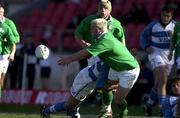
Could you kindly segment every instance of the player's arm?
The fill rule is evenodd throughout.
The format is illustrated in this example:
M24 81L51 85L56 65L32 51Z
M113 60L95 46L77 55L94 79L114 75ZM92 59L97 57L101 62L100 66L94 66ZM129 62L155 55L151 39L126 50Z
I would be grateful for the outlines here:
M16 40L16 43L19 43L20 41L20 36L17 30L15 23L11 20L9 19L8 25L10 28L12 32L12 33L14 36Z
M16 44L13 44L11 50L11 54L10 52L9 59L10 61L14 61L14 57L16 50Z
M126 46L125 35L124 34L124 30L120 23L119 24L119 25L115 32L117 32L117 35L115 37L125 46Z
M85 50L82 50L78 52L66 57L60 57L60 59L58 61L58 65L63 65L63 66L68 64L74 61L80 60L85 58L89 58L91 56L89 52Z
M14 58L16 50L16 40L10 28L9 27L7 34L7 40L9 44L11 47L10 56L9 54L9 59L10 61L14 61Z
M75 39L78 44L83 48L85 48L91 45L88 43L84 40L83 40L82 36L76 36L75 34Z
M74 34L75 35L75 39L78 44L83 48L85 48L89 46L90 44L86 41L87 40L83 38L86 36L83 36L87 34L87 32L90 32L88 28L90 27L88 27L89 25L88 26L89 22L87 20L89 19L87 17L83 19L77 27Z
M151 53L153 51L151 47L150 46L151 41L149 40L152 30L153 25L157 22L152 22L147 26L145 28L140 35L140 44L141 48L145 50L147 53Z

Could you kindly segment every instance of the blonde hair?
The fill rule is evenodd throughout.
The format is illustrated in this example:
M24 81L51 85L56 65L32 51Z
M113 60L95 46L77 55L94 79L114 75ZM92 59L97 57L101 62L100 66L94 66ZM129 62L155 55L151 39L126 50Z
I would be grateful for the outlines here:
M99 5L98 3L98 7L104 7L108 9L110 11L112 11L112 6L110 1L108 0L100 0Z
M91 21L91 26L93 26L103 29L103 31L107 31L107 21L103 18L98 18Z

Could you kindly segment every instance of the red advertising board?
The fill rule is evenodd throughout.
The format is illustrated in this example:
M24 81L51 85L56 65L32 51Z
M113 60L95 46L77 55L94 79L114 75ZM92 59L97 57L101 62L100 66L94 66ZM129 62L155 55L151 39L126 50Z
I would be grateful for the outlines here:
M3 90L2 98L0 99L0 103L7 104L32 104L30 105L35 104L54 104L54 103L66 101L70 94L69 92L65 91L45 91L29 90L15 90L5 89L7 90Z

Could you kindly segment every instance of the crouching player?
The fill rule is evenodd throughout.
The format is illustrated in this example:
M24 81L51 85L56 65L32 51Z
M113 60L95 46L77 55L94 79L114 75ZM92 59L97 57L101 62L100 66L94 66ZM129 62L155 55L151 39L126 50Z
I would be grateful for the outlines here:
M178 98L180 95L180 77L176 76L177 77L173 77L170 81L170 84L172 96L170 96L166 97L162 105L163 114L164 118L180 118L175 116L179 113L178 110L180 108L176 107L178 106L177 102L178 104Z
M175 118L180 118L180 96L177 101L176 114Z
M96 87L97 76L98 76L99 71L98 71L102 64L104 63L110 67L109 75L109 78L106 86L110 88L112 83L117 80L118 84L119 84L115 94L115 104L116 104L118 108L122 103L137 79L140 71L138 63L125 46L116 39L107 29L107 22L104 18L99 18L91 21L91 32L93 37L96 38L96 43L93 44L85 49L82 50L78 52L67 57L60 57L59 61L58 62L59 65L66 65L74 61L76 61L84 58L88 58L92 56L98 56L101 60L103 62L98 62L92 66L89 66L80 71L76 77L71 88L71 94L68 100L65 102L58 103L54 105L47 107L43 107L41 110L41 114L42 118L46 118L49 114L66 110L70 113L74 108L78 107L83 100L90 94L91 94Z

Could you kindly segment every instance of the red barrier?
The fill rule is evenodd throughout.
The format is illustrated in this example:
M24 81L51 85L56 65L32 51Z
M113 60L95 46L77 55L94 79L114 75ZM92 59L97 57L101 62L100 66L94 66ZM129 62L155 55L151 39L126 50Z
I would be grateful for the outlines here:
M62 102L66 100L67 100L68 96L69 98L70 93L66 91L45 91L29 90L23 90L25 91L19 90L3 90L2 98L0 99L0 103L7 104L29 104L33 105L34 103L34 105L41 104L46 104L44 105L53 104L58 102Z

